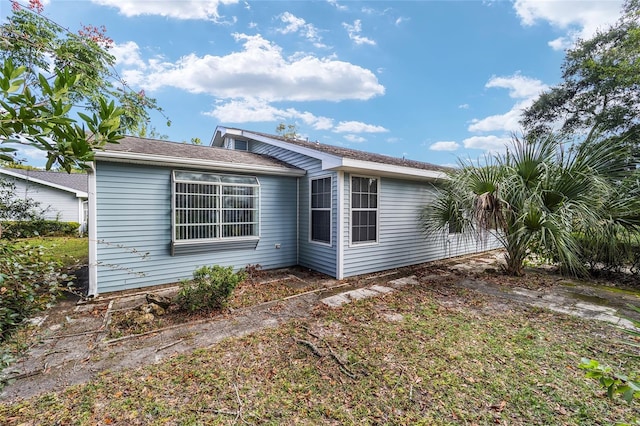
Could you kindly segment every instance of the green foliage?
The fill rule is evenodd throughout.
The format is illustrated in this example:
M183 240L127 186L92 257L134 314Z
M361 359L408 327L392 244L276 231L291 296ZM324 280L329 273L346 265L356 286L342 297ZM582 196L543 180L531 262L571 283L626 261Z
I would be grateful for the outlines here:
M546 259L558 262L571 274L586 273L577 235L596 235L610 229L638 230L638 200L621 182L629 172L625 169L628 164L629 147L620 141L613 143L609 140L593 140L570 146L560 138L550 135L535 134L519 139L514 137L506 153L489 156L483 165L461 162L461 168L451 172L435 202L426 207L422 214L423 229L429 234L442 235L444 228L453 226L470 236L475 235L483 239L488 234L494 235L506 249L507 273L521 276L524 261L528 255L534 253Z
M575 135L589 133L588 139L599 134L615 137L628 137L630 142L637 142L640 129L640 103L637 94L640 89L640 23L638 19L640 15L640 3L636 0L629 0L625 3L623 14L616 24L604 31L598 31L592 38L578 41L575 46L568 50L562 68L562 82L541 95L524 113L522 123L531 132L547 132L561 122L561 132L567 135Z
M616 373L608 366L601 365L598 361L584 358L579 365L580 369L586 370L586 377L596 379L607 392L608 398L613 398L617 395L621 395L624 400L628 402L640 398L640 382L636 379L632 380L627 376L622 374Z
M53 304L61 289L61 282L66 279L66 275L60 274L59 263L45 259L45 253L42 247L0 242L0 343L6 340L17 327L38 311L46 308Z
M46 209L41 209L41 203L29 197L20 198L16 196L16 184L10 180L4 179L0 179L0 221L4 220L21 221L34 221L43 220ZM0 230L3 230L4 224L0 222L1 227Z
M25 144L47 152L47 170L56 164L68 171L93 160L93 152L108 143L116 143L126 131L132 134L145 133L150 119L149 110L161 111L154 99L147 97L143 91L134 92L112 70L116 58L108 52L114 42L105 35L105 27L84 26L76 35L40 14L43 6L37 2L28 9L17 6L0 27L0 57L2 61L0 77L0 160L13 160L12 155L16 150L6 144ZM71 118L72 109L78 111L77 118Z
M289 124L285 125L284 123L281 123L275 128L276 134L283 136L284 138L291 139L296 139L298 136L298 129L296 124Z
M624 400L628 402L635 400L640 399L640 379L636 375L632 377L615 372L610 366L602 365L599 361L585 358L584 357L578 367L586 371L586 377L596 379L606 391L609 398L612 399L617 395L621 395ZM621 342L629 346L636 349L640 347L636 341L640 336L640 321L629 319L634 328L623 328L625 332L632 336L633 340ZM629 307L637 313L640 313L640 308L630 305Z
M8 239L29 238L38 236L43 237L77 236L80 224L76 222L63 222L52 220L34 220L32 221L10 221L0 222L2 229L2 233L1 238Z
M90 115L79 113L83 125L68 116L72 105L69 93L79 82L81 76L68 68L56 71L53 85L40 73L38 82L44 98L35 97L27 82L25 66L15 67L12 60L8 58L2 65L0 76L0 159L10 161L15 148L9 147L4 144L26 144L46 152L48 160L46 166L47 170L56 164L68 171L77 166L93 160L93 150L103 147L107 143L116 143L120 138L120 120L123 110L115 106L113 101L100 100L97 111Z
M235 274L232 267L224 267L217 265L212 266L203 266L194 271L192 281L183 281L176 300L181 309L192 311L221 309L226 306L227 302L236 286L245 279L245 273L241 271Z

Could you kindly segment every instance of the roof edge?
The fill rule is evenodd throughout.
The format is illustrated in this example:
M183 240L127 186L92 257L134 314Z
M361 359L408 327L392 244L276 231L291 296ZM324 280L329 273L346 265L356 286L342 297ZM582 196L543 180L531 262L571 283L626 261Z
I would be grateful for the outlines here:
M39 184L68 192L74 193L78 198L88 198L88 193L83 191L46 181L36 178L31 177L20 173L12 172L6 169L0 169L0 173L4 174L27 181L37 183Z
M337 170L363 172L382 172L388 175L396 175L400 177L408 177L414 179L445 180L448 179L447 173L442 171L417 168L409 166L403 166L379 162L353 159L343 156L331 154L316 150L312 148L302 146L241 129L231 128L227 128L223 126L217 126L212 141L212 146L222 146L225 135L230 135L248 138L282 148L317 159L322 160L322 170Z
M163 166L185 166L198 167L203 169L258 173L265 174L287 176L302 176L306 174L306 170L282 167L262 166L251 165L199 159L190 159L169 157L161 155L145 154L127 152L105 151L97 151L95 154L95 159L134 164L145 164Z

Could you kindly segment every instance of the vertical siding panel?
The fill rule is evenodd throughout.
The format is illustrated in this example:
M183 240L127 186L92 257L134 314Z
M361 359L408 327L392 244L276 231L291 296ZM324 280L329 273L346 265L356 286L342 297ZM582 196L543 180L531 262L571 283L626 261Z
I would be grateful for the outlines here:
M320 160L261 142L251 140L248 148L253 152L272 156L307 171L306 175L300 178L299 187L299 234L298 238L299 250L298 263L302 266L307 267L332 276L336 276L336 254L337 222L337 177L335 172L322 170L322 164ZM310 241L309 229L310 225L310 181L316 177L332 177L332 215L331 246Z
M250 264L259 264L265 269L292 266L296 264L296 178L290 177L256 175L260 183L260 241L255 249L243 250L212 251L208 253L171 255L171 168L113 163L98 161L96 168L97 190L97 215L98 291L102 293L107 292L175 282L190 277L194 269L200 266L217 264L238 269Z

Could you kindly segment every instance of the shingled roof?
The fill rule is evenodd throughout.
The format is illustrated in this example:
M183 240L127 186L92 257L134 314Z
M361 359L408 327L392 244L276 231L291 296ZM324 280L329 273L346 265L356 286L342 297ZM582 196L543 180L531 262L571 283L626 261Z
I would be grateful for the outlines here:
M300 169L287 163L270 156L266 155L240 151L233 151L222 148L184 143L179 143L160 140L127 136L120 140L118 144L109 144L104 148L104 153L119 152L165 157L199 160L204 160L249 166L260 166L296 170ZM100 157L100 152L97 152L97 156Z
M290 138L258 132L248 131L250 133L277 140L340 157L352 159L392 165L409 167L419 169L445 172L451 170L450 168L429 163L379 154L358 150L331 145L303 140ZM238 131L243 129L234 129Z
M25 176L26 179L35 179L78 191L87 192L88 190L88 179L86 173L73 173L49 171L18 169L10 168L12 169L2 169L9 172Z

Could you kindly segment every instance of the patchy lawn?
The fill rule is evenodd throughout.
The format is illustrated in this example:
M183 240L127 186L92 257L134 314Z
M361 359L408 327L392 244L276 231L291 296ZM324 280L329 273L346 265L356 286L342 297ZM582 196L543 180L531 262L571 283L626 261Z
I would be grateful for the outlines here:
M640 416L638 405L608 400L596 384L576 368L582 357L593 357L626 373L639 371L640 360L625 354L630 349L615 342L622 336L615 328L599 323L588 322L542 310L501 303L443 285L429 284L350 304L338 309L318 308L312 318L289 322L285 326L238 339L229 339L212 347L169 359L157 365L116 373L106 373L90 383L17 403L0 405L0 424L38 424L44 418L48 424L177 424L184 425L207 424L480 424L611 424ZM88 363L77 368L91 368Z
M72 267L88 263L88 238L72 237L43 237L37 238L33 238L18 240L22 244L28 244L34 246L41 246L45 248L47 252L45 256L47 260L59 261L64 267Z

